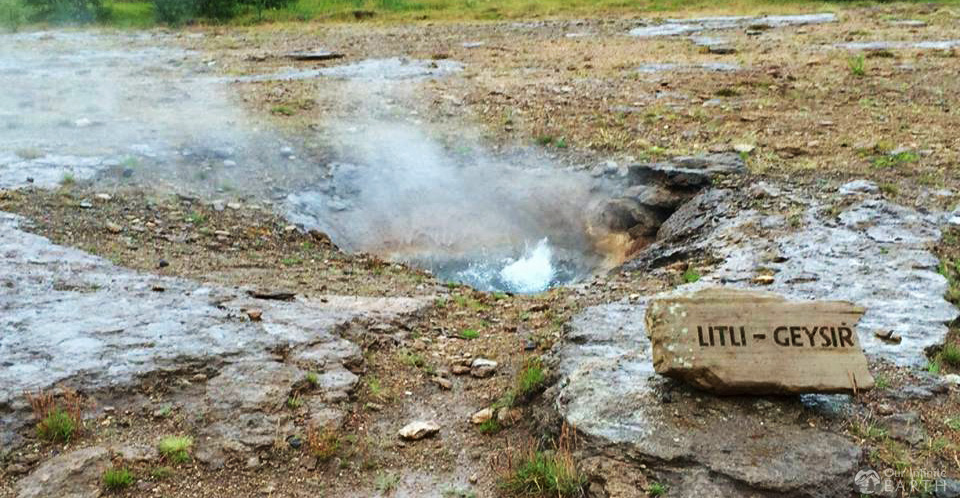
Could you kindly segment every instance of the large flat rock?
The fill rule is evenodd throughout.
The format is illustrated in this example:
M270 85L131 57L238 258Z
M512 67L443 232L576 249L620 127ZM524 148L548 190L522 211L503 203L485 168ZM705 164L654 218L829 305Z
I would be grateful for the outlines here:
M804 406L798 401L782 400L772 402L762 398L720 397L679 389L668 380L654 373L650 342L645 332L644 317L647 301L636 303L614 303L588 308L571 322L566 344L558 352L559 367L563 379L559 385L556 406L561 416L599 447L616 448L615 453L627 461L656 462L661 465L683 467L683 479L693 478L699 469L707 472L706 482L690 488L673 488L679 496L697 496L696 489L721 489L727 481L756 490L802 496L848 496L852 488L852 477L860 460L860 449L841 435L795 422L803 419Z
M660 228L657 241L626 267L634 269L661 265L677 259L699 256L714 257L721 262L697 283L681 287L685 292L714 285L767 290L794 299L847 301L867 309L857 328L860 343L868 356L877 356L902 365L920 365L926 362L924 350L942 342L948 330L947 324L959 315L957 309L944 299L948 286L946 279L936 271L939 261L930 251L930 246L939 240L946 215L927 214L868 195L856 197L850 206L835 216L827 215L829 204L784 194L781 199L799 203L804 208L792 221L781 215L767 215L755 210L737 210L736 203L741 197L732 190L706 190L674 213ZM876 332L890 332L902 337L901 343L889 343L876 338ZM761 273L773 275L766 285L754 282Z
M551 392L556 393L556 409L564 421L580 430L593 450L631 465L642 463L673 485L671 492L681 496L729 495L849 496L861 459L860 449L843 435L804 423L814 412L804 404L837 399L817 397L779 398L717 396L690 388L655 373L651 345L646 333L645 316L650 297L589 307L571 321L566 340L553 354L561 378ZM740 208L743 197L731 190L704 190L672 215L659 230L657 241L624 269L653 269L678 260L697 257L715 258L719 262L696 283L678 287L677 295L713 286L771 291L791 299L848 301L867 310L857 326L858 338L866 354L908 366L925 362L924 348L943 342L949 321L957 316L957 310L943 298L948 283L936 272L937 260L928 248L938 239L946 216L922 213L857 192L840 214L829 214L828 204L781 191L774 202L791 202L803 207L797 220ZM887 344L873 337L876 331L892 331L903 338L901 344ZM773 276L767 285L756 284L758 275Z
M343 399L357 379L345 367L361 361L359 348L338 335L337 327L359 317L381 322L416 312L433 303L430 298L372 298L343 296L285 301L251 299L241 290L205 286L187 280L139 274L78 250L56 245L44 238L19 229L20 217L0 212L0 386L0 440L5 450L27 420L23 391L48 388L62 382L88 391L129 387L150 374L202 369L227 372L210 381L218 400L263 406L284 402L291 385L302 373L271 352L282 347L323 361L303 366L318 367L322 390L332 399ZM264 380L256 386L275 388L255 392L244 385L250 378ZM245 311L254 307L262 311L262 321L248 321ZM212 409L228 412L235 407L216 406Z

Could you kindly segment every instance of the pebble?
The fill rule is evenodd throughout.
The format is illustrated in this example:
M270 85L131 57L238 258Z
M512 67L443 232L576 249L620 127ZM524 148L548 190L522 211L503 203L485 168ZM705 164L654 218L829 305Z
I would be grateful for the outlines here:
M105 225L106 229L112 233L119 233L123 230L122 226L113 222L107 222Z
M433 435L438 433L441 427L436 422L430 421L415 421L408 424L399 430L398 434L401 438L409 440L419 440Z
M842 195L850 195L858 193L875 193L879 191L879 188L876 183L862 179L849 182L839 187L838 192Z
M431 381L433 382L443 389L448 390L452 389L452 382L448 379L441 377L437 376L432 378Z
M494 413L492 408L487 407L478 411L471 416L471 423L478 425L488 421L493 418Z
M470 372L472 376L479 378L483 378L491 376L495 371L498 366L498 362L483 358L475 358L471 364Z
M944 376L943 375L943 380L952 385L960 385L960 375L956 374L948 374Z
M261 321L262 317L262 310L258 309L252 309L247 311L247 315L251 321Z
M92 203L91 203L88 201L81 201L78 206L84 209L88 209L93 207Z

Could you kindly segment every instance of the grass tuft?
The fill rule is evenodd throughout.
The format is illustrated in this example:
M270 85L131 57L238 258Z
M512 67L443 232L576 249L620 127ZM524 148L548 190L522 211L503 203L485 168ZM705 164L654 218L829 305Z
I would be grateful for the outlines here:
M699 281L701 277L700 273L694 268L689 268L682 274L683 281L686 283L693 283Z
M661 483L655 482L649 485L647 492L648 496L653 497L657 497L665 495L667 490L667 486Z
M552 498L562 498L583 496L586 479L578 470L573 455L573 433L565 424L553 449L548 451L541 451L531 442L518 454L506 453L506 467L501 476L499 485L504 490L516 496Z
M159 443L157 447L159 452L164 459L176 463L185 463L191 460L189 452L193 444L193 438L189 436L165 436Z
M308 452L322 462L328 461L336 455L340 448L341 443L340 438L335 430L331 428L322 428L315 426L311 426L307 429L306 436L306 448Z
M394 490L399 482L400 476L396 474L387 472L380 472L375 476L374 483L375 489L381 493L386 494Z
M859 54L855 56L851 56L848 60L848 66L852 75L859 77L865 76L866 70L865 58L863 54Z
M938 357L940 363L949 365L953 367L960 367L960 347L952 343L946 343L939 354Z
M134 480L134 476L127 468L110 468L105 471L102 476L102 482L104 487L109 491L118 491L126 488L133 484Z
M37 434L40 439L51 442L69 442L76 431L76 425L73 419L66 412L59 408L55 408L43 418L37 426Z

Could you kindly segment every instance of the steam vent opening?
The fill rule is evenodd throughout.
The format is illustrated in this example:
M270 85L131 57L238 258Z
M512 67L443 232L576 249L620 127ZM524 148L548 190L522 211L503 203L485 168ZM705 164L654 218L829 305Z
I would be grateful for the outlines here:
M356 124L337 138L339 160L325 165L322 179L286 197L287 217L304 227L324 231L345 251L369 253L429 270L442 280L468 284L480 290L536 294L558 285L574 283L622 264L631 254L651 243L664 220L708 183L715 169L739 169L743 166L738 156L714 155L660 163L602 167L587 172L558 166L531 149L492 154L475 142L451 147L428 135L423 128L401 121L380 120Z

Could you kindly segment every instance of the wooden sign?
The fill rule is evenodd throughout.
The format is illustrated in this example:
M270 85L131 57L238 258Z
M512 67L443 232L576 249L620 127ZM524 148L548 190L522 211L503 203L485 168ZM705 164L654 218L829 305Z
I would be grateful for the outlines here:
M646 313L646 327L652 343L654 368L658 373L688 382L699 388L725 394L830 393L849 393L872 388L874 383L854 327L866 309L841 301L789 301L778 295L766 292L713 288L687 295L656 300L650 303Z

